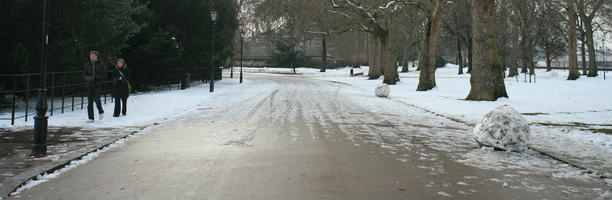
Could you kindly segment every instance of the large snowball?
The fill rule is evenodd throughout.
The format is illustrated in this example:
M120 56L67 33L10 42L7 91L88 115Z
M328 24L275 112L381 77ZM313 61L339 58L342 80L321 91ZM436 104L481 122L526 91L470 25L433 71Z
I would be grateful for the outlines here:
M388 97L390 94L390 90L389 86L385 84L382 84L378 86L377 87L375 90L375 95L379 97Z
M479 123L474 127L473 132L474 139L482 146L488 146L511 151L521 152L527 149L527 147L530 143L530 130L527 121L516 111L511 107L507 105L503 105L487 113Z

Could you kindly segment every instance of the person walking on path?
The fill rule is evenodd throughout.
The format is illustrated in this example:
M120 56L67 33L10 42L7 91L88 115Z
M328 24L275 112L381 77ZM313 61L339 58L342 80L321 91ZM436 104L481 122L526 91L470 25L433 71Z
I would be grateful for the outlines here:
M88 104L87 108L88 114L88 122L93 122L94 120L93 105L95 101L98 111L99 115L99 119L102 120L103 118L104 111L102 107L100 98L103 82L106 77L106 71L105 73L106 66L103 61L99 60L99 52L95 50L92 50L89 55L90 61L84 65L84 76L86 81L87 89Z
M117 64L113 72L114 77L113 80L113 84L112 93L114 98L115 104L113 117L118 117L121 110L122 115L126 115L127 105L127 99L129 95L131 87L129 81L131 78L130 73L125 62L122 58L117 59ZM123 106L120 105L123 104Z

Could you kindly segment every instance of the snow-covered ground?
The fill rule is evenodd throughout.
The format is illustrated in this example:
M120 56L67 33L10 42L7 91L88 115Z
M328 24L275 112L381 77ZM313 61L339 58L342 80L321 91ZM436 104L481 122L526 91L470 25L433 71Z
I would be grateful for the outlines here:
M567 71L557 69L547 73L544 69L536 69L536 77L529 82L529 77L522 74L518 77L505 78L506 90L510 98L502 98L495 101L464 101L470 90L469 74L458 75L458 66L449 64L447 66L436 71L436 79L437 87L429 91L416 91L418 83L419 72L412 67L408 73L400 73L401 82L391 86L390 99L439 115L474 126L487 113L495 108L505 104L509 105L519 112L531 124L532 142L532 147L541 151L578 163L583 167L590 168L597 166L595 170L612 173L612 91L612 80L603 80L602 76L591 78L583 76L575 81L566 81ZM374 90L382 81L382 77L378 80L367 80L367 76L350 77L350 67L335 69L328 69L322 73L320 69L306 68L297 68L296 73L303 76L334 82L344 83L355 86L352 92L358 95L369 95L374 96ZM279 68L247 68L246 70L262 73L285 74L293 73L293 69ZM367 75L369 67L363 66L359 69L354 69L354 73L363 72ZM370 102L359 102L366 107L376 107Z
M532 146L577 159L587 167L602 170L607 179L608 185L612 185L608 171L612 165L612 134L598 133L590 129L612 129L612 99L610 79L604 81L602 77L590 78L582 77L577 81L565 81L566 72L560 71L546 72L538 70L537 83L525 83L522 79L506 78L506 87L510 97L491 102L473 102L463 100L469 92L469 74L457 75L457 67L450 65L437 71L436 78L438 87L431 91L421 92L415 91L418 81L418 73L412 68L410 73L401 73L401 82L396 85L390 86L391 92L389 99L396 105L400 103L412 109L397 109L381 103L381 99L374 97L374 90L383 80L368 80L365 76L349 77L349 68L329 69L324 74L317 69L297 68L298 76L351 85L342 88L343 92L355 96L354 101L364 108L369 108L382 113L420 110L430 116L415 122L434 118L433 115L444 117L469 126L476 124L487 112L501 105L508 104L520 113L532 126ZM280 86L273 81L261 81L253 82L248 79L242 84L238 84L238 79L225 79L215 83L216 89L214 93L209 93L207 84L189 89L137 94L130 97L128 104L128 117L112 118L113 103L105 106L106 114L105 119L88 124L85 110L56 115L49 118L49 126L85 127L96 128L134 126L147 126L157 122L172 121L186 117L197 117L189 114L215 107L238 106L233 104L238 102L263 98ZM498 153L485 149L469 149L472 144L468 134L459 134L467 131L438 129L430 135L418 135L420 143L427 143L431 148L441 151L455 151L451 157L459 162L485 169L496 169L496 163L503 163L511 169L536 168L546 173L550 170L561 168L558 173L553 173L553 177L579 177L584 172L576 172L572 167L546 161L543 156L525 155L509 152ZM383 137L390 139L398 138L396 146L410 148L415 143L393 135L381 135L381 147L393 150L394 146L385 147ZM292 69L268 69L256 69L256 72L270 73L274 76L291 76ZM0 128L15 129L32 128L33 122L19 122L13 127L6 121L0 121ZM394 133L381 126L381 134ZM367 72L368 68L364 67L354 72ZM433 172L440 169L432 167ZM374 143L378 139L373 137ZM433 129L427 127L421 129Z
M468 101L464 100L470 89L469 74L457 75L458 66L450 64L443 68L439 68L436 72L436 79L437 87L429 91L416 91L418 83L419 72L412 67L408 73L400 73L401 81L396 85L391 86L390 99L421 108L425 111L441 115L473 126L487 113L499 106L506 104L511 106L521 114L531 124L532 140L532 147L580 163L584 166L598 166L597 170L612 172L612 96L612 80L605 80L601 77L588 78L584 76L575 81L566 81L567 71L559 70L547 72L543 69L536 69L536 79L530 83L528 76L526 82L524 76L505 79L506 88L509 98L502 98L495 101ZM349 77L349 68L329 69L323 74L317 69L299 69L298 73L320 79L329 81L346 83L362 89L356 93L364 95L374 95L375 88L382 82L382 78L378 80L367 80L365 76ZM363 67L358 71L363 71L367 75L368 67Z
M583 76L576 81L566 81L567 71L557 70L548 73L543 69L536 69L536 82L529 83L529 76L526 83L522 74L519 78L506 78L506 88L510 98L503 98L493 102L477 102L464 100L470 91L469 74L457 75L457 66L448 64L446 68L441 68L436 71L436 79L437 87L433 90L422 92L416 91L418 83L419 71L412 69L407 73L400 73L401 82L391 87L391 95L401 100L432 111L474 123L481 119L484 114L501 105L508 104L521 113L532 123L572 123L603 124L612 125L612 91L612 80L605 80L601 77L589 78ZM347 77L349 73L349 68L327 70L325 73L319 73L317 69L299 69L297 73L318 77L325 80L339 81L361 87L366 90L372 90L382 81L363 81L368 77ZM365 71L367 76L368 67L362 67L361 71Z
M103 106L105 112L103 120L99 120L97 109L94 108L96 121L92 123L87 123L87 109L59 114L49 117L48 122L49 126L60 127L106 128L135 127L144 127L160 121L172 120L193 111L209 109L214 106L226 106L269 90L277 85L271 84L267 85L258 84L257 86L251 85L249 80L244 80L243 84L238 84L238 79L225 79L215 83L215 92L211 93L207 84L185 90L172 90L157 92L140 93L131 95L128 99L127 106L127 116L116 117L112 117L114 109L114 103L108 103ZM30 128L34 126L34 120L30 120L25 122L18 120L14 126L10 126L10 120L0 121L0 128L15 130ZM0 116L10 116L10 113L1 113Z

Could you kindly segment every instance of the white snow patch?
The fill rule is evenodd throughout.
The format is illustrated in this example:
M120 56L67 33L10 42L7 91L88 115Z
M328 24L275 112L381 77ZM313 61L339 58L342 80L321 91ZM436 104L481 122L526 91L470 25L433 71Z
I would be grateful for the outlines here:
M438 193L438 194L444 196L449 197L453 197L451 195L445 192L441 191L439 192Z
M481 145L494 147L510 151L514 151L521 152L525 150L530 143L530 130L527 121L520 116L521 115L508 105L503 105L486 114L480 122L475 126L473 131L474 139Z
M460 185L467 186L468 184L464 182L459 181L458 183L457 181L457 185Z
M94 130L100 128L111 128L131 126L147 126L160 121L177 119L187 113L208 110L211 108L230 105L234 103L268 91L277 86L269 83L265 83L257 82L246 79L240 85L238 79L224 79L215 83L216 91L213 93L208 92L208 84L205 84L184 90L175 90L137 93L130 96L127 101L128 108L127 115L115 118L111 117L115 103L108 102L102 106L106 112L107 117L102 120L97 120L93 123L87 123L87 113L86 109L63 113L55 112L54 115L49 117L49 126L60 127L74 127L89 128ZM10 125L11 120L0 120L0 128L5 128L15 131L30 128L34 126L34 120L29 120L25 122L21 120L16 120L14 125ZM0 118L10 118L11 112L7 113L0 113Z

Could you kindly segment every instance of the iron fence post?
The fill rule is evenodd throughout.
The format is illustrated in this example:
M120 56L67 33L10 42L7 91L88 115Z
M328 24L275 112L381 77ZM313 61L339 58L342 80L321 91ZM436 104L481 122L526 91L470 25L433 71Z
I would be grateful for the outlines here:
M70 87L72 88L71 97L71 111L74 111L74 107L75 97L76 93L75 92L74 87ZM73 76L71 76L71 85L75 85L73 84L77 81L75 81L75 77Z
M17 82L17 77L15 73L13 75L13 89L12 106L12 110L11 125L14 125L15 123L15 114L16 100Z
M88 96L87 91L86 84L83 82L86 80L83 80L80 85L79 87L80 89L80 94L79 92L81 99L81 109L84 109L84 99L87 94ZM75 86L76 88L76 85Z
M28 118L29 102L29 98L30 82L30 76L26 76L26 81L25 100L26 104L25 111L25 121L26 123Z
M66 80L66 76L65 73L63 77L62 92L62 98L61 103L62 107L61 108L61 113L64 113L65 103L65 94Z

